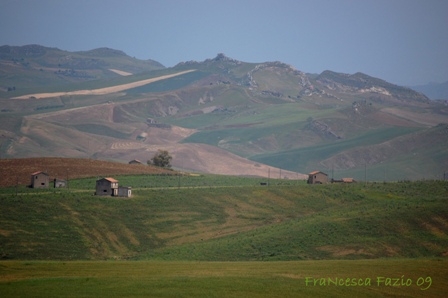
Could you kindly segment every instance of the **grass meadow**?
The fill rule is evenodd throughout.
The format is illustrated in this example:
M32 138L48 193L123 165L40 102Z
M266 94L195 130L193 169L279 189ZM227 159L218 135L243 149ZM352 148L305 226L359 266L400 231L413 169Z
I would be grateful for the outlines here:
M389 183L307 185L301 181L271 179L269 186L260 186L260 178L250 178L207 175L173 176L136 175L116 177L122 185L133 186L133 197L129 199L93 196L95 178L71 180L69 189L37 190L13 187L0 189L0 297L348 297L445 297L448 290L447 248L448 242L447 181L424 181Z
M385 260L371 260L343 261L338 260L328 261L250 262L175 262L141 261L86 261L64 262L9 261L0 263L0 294L4 297L446 297L448 268L446 260L417 259Z

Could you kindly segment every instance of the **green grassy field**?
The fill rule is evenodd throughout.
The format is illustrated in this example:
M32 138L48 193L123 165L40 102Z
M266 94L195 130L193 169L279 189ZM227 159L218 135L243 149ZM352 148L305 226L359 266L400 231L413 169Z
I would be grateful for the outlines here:
M317 261L263 262L165 262L143 261L93 261L60 262L10 261L0 262L0 293L2 297L445 297L448 287L447 279L448 269L447 260L425 259L404 259L400 260Z
M347 150L356 146L367 146L385 142L399 136L405 135L419 130L418 129L412 128L395 127L393 128L388 127L369 131L366 133L353 138L345 139L334 142L303 148L295 149L269 154L263 154L251 157L251 159L262 163L273 164L279 167L286 169L308 173L316 169L319 165L320 161L324 160L342 151ZM392 177L396 180L402 179L403 180L407 177L400 176L396 177ZM354 177L360 180L363 175L358 175ZM358 168L357 171L362 171L363 169ZM401 167L398 169L402 169L405 167Z
M141 176L118 176L121 185L133 187L133 199L94 196L95 178L70 181L70 189L54 190L36 190L24 188L2 188L0 195L1 214L0 255L5 259L55 260L150 259L154 260L229 261L344 259L356 259L389 257L400 258L440 257L446 254L448 226L448 215L446 201L448 190L447 183L442 181L423 181L415 182L312 186L291 180L270 180L270 186L260 186L261 179L215 176Z
M0 297L285 297L444 297L448 289L446 256L448 243L447 181L426 181L340 185L307 185L300 181L270 179L270 186L259 186L260 179L212 175L160 176L119 176L120 185L133 185L133 199L93 196L95 178L71 180L69 189L34 190L22 187L0 188Z

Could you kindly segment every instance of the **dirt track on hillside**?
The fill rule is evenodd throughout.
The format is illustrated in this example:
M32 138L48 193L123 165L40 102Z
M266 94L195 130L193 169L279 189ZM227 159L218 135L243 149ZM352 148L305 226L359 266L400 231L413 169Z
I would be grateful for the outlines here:
M21 99L38 98L36 99L73 95L102 95L114 93L137 87L143 86L147 84L166 79L182 75L190 72L197 71L195 70L189 70L167 75L158 77L139 81L131 83L102 88L90 90L82 90L65 92L41 93L24 95L22 96L12 98L14 99Z
M389 114L421 124L432 127L437 125L441 123L448 123L448 120L446 116L437 114L429 113L418 113L405 110L396 108L383 108L382 111Z

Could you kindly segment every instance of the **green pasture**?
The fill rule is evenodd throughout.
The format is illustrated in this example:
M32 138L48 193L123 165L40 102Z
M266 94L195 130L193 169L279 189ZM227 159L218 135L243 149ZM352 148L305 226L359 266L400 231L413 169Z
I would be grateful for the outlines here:
M238 126L235 130L242 128L240 126L257 124L257 127L269 128L271 126L281 126L292 123L298 123L305 122L310 117L322 117L331 113L335 110L315 110L311 111L305 107L305 103L287 103L275 105L270 105L251 102L247 100L247 94L245 101L249 102L251 107L245 106L235 107L228 105L225 106L231 109L235 109L235 114L225 115L213 114L215 121L213 122L218 128L228 126ZM189 117L188 119L171 119L164 120L174 124L191 128L203 128L208 126L203 123L207 123L203 118L208 116L202 114ZM223 102L227 104L227 99ZM224 104L220 100L219 104ZM242 104L241 100L237 103ZM229 100L233 97L229 96Z
M270 179L270 186L260 186L260 178L207 175L137 175L116 177L121 184L133 187L133 198L101 197L93 195L96 177L72 180L68 189L31 189L23 187L0 188L0 297L445 297L448 290L446 250L448 243L448 185L446 181L422 181L391 183L308 185L302 181Z
M198 80L203 78L209 75L209 73L205 72L196 71L189 73L176 77L172 78L168 80L163 80L142 86L126 90L126 93L131 94L137 94L155 92L164 92L179 89L187 86L193 83Z
M304 172L308 173L316 169L320 161L330 157L338 153L352 148L372 145L381 143L387 141L396 137L418 131L416 128L396 127L387 127L368 131L365 133L349 139L343 139L328 143L302 148L273 153L263 154L251 157L252 160L294 171Z
M260 186L260 183L264 182L268 182L268 178L254 177L231 176L225 175L203 174L175 174L173 171L173 174L151 175L122 175L114 176L120 183L120 185L128 185L138 190L152 189L175 188L220 187ZM70 182L70 188L77 189L89 190L94 189L97 177L92 177L90 178L76 179ZM292 185L305 184L305 181L274 179L270 179L270 185Z
M158 183L151 182L152 176L117 176L121 186L133 186L133 198L95 196L95 178L71 180L68 189L55 189L37 190L13 187L0 189L0 256L4 259L52 260L88 260L127 259L181 261L286 261L290 260L400 258L442 257L446 251L448 227L447 207L448 187L445 181L427 181L392 183L309 185L293 180L271 180L269 186L261 186L258 179L242 178L225 180L219 185L206 176L196 176L188 185L185 176L161 176ZM233 181L241 185L231 185Z
M446 278L448 271L447 261L440 259L413 259L391 260L381 259L377 260L333 261L250 262L168 262L146 261L77 261L73 262L5 261L0 262L0 293L2 297L445 297L448 289L448 282Z

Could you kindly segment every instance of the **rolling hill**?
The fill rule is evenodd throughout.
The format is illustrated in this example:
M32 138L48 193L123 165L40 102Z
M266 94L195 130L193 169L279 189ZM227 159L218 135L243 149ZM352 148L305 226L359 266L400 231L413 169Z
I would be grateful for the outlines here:
M70 190L27 190L22 187L17 195L12 188L0 188L0 241L0 259L33 260L87 260L124 259L200 261L264 261L402 258L442 258L447 256L448 213L446 205L447 183L443 181L424 181L391 183L308 185L302 182L298 185L277 184L283 180L276 180L269 186L235 186L229 185L183 188L174 187L161 189L151 187L155 177L137 176L120 177L120 182L133 186L133 199L92 196L96 178L71 181Z
M37 46L15 47L2 46L0 63L11 65L6 72L0 73L0 78L8 78L0 95L0 151L3 157L28 157L49 156L76 157L126 161L136 158L147 161L158 148L172 152L174 167L195 171L236 175L251 175L266 176L269 171L282 171L284 178L306 178L301 174L317 169L362 180L367 166L371 180L396 180L430 178L439 178L448 168L448 154L446 132L448 121L448 109L444 102L435 102L409 88L398 86L362 73L348 74L326 71L318 75L310 75L281 62L247 63L219 54L210 60L182 62L171 68L165 68L156 62L146 61L137 69L138 61L117 50L105 49L72 53ZM76 78L52 72L40 77L33 75L40 65L53 65L67 55L80 60L69 64L75 72L100 73L94 78ZM106 94L95 94L94 90L102 89L113 90L118 86L133 86L114 90ZM52 98L33 94L63 92ZM21 62L22 58L29 62L28 67ZM138 82L152 82L138 86Z
M100 48L88 51L76 52L68 52L55 48L51 48L38 45L14 46L5 45L0 47L0 75L2 83L0 91L18 91L35 87L43 86L48 88L57 85L67 85L71 83L117 77L119 76L139 73L164 68L164 66L157 62L152 60L143 61L128 56L122 51L106 48Z

